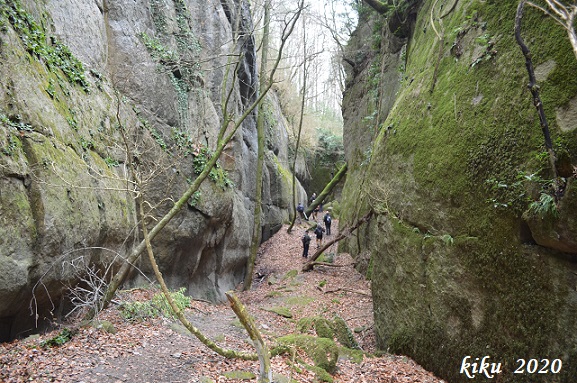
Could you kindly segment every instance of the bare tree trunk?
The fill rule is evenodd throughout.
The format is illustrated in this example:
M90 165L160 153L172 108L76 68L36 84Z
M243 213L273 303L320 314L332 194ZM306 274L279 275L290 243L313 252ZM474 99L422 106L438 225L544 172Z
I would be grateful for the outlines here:
M304 272L312 270L314 266L316 259L327 249L332 245L337 242L348 237L365 222L369 221L373 214L373 210L369 210L369 212L355 223L354 225L349 228L342 230L340 234L330 241L328 242L314 253L308 262L303 265L302 270Z
M530 51L526 45L521 35L521 23L523 15L524 7L526 0L521 0L517 9L515 21L515 37L517 42L520 47L525 58L525 63L529 78L528 87L533 97L533 103L538 113L541 127L546 149L549 154L549 160L553 178L555 179L554 185L555 191L555 198L556 202L560 198L557 180L558 180L558 175L555 164L556 162L556 156L552 146L552 142L548 124L541 99L540 100L539 89L536 79Z
M297 213L296 208L297 204L296 199L296 164L298 156L298 152L300 145L301 135L302 131L307 90L308 64L306 38L306 25L303 29L303 80L301 92L301 105L299 117L299 123L297 139L292 166L292 183L293 205L293 214L291 222L287 230L288 233L291 233L295 222ZM303 17L303 19L303 25L305 22Z
M155 260L146 224L145 214L143 206L143 201L142 194L139 194L137 198L141 216L143 217L141 223L145 244L149 259L157 280L160 284L164 296L177 317L184 326L206 346L220 355L230 359L257 360L259 356L256 354L248 353L227 349L223 349L207 337L186 318L184 314L176 304L173 299Z
M305 215L309 216L312 211L319 205L323 202L325 198L329 195L334 188L345 175L347 171L347 164L345 163L341 168L335 175L332 180L328 183L312 204L309 205L305 211Z
M568 35L576 58L577 60L577 34L574 28L570 30L568 30Z
M230 302L231 307L245 328L256 349L260 366L258 383L267 383L272 382L272 373L270 361L270 354L268 348L262 338L253 319L248 312L245 307L231 290L225 294Z

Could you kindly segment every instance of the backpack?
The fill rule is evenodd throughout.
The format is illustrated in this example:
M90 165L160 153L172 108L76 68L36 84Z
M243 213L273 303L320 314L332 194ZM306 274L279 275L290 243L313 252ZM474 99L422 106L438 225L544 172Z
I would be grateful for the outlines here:
M304 206L301 204L299 204L296 209L298 213L299 212L303 212L304 210Z
M302 241L304 245L309 244L311 240L310 236L307 234L306 234L302 237Z
M330 225L331 223L331 219L330 215L327 215L325 218L325 223Z
M322 234L324 230L319 226L317 226L314 232L315 232L316 235L322 235Z

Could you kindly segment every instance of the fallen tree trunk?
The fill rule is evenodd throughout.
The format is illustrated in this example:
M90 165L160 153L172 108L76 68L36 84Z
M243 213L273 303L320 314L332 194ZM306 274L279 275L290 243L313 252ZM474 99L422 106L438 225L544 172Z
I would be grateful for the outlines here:
M232 309L235 313L246 330L257 352L260 366L259 377L259 383L267 383L272 382L272 373L270 361L270 354L268 348L262 338L253 319L248 312L245 307L235 295L232 291L231 291L224 293L228 299Z
M321 204L324 200L331 192L334 188L344 176L347 171L347 163L345 163L337 173L313 202L307 207L304 213L306 217L309 217L316 207Z
M369 221L373 214L372 208L368 213L357 221L354 225L349 228L345 228L340 234L330 241L328 242L314 253L309 261L303 265L302 270L304 272L312 270L314 266L316 259L327 249L332 245L337 242L348 237L365 222Z

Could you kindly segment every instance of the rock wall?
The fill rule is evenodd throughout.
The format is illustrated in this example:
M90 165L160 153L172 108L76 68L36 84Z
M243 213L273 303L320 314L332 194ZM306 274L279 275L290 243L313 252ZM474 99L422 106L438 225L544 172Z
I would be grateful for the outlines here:
M532 51L542 98L551 129L562 196L558 204L551 202L551 172L538 117L528 88L525 61L512 33L518 2L478 1L426 1L415 2L401 14L389 18L370 12L364 13L346 54L349 76L344 103L346 157L350 168L344 189L342 224L353 222L371 208L378 214L340 249L354 253L362 269L372 280L377 341L380 349L412 356L426 368L453 383L473 381L460 371L463 358L491 356L490 362L502 363L502 372L494 377L497 382L572 382L577 372L577 340L569 335L576 332L577 296L575 285L577 272L575 175L574 168L577 163L577 122L566 118L575 108L577 63L564 30L534 8L526 9L521 33ZM512 374L519 365L518 359L561 359L563 366L560 374ZM400 29L397 19L407 21Z
M0 339L24 335L44 321L50 321L68 311L61 294L79 281L79 271L92 266L98 276L111 271L141 238L137 225L140 218L134 203L135 193L143 193L150 225L168 211L197 174L210 150L214 148L223 117L223 107L235 119L254 101L258 83L256 57L249 6L245 1L76 0L0 1L0 6L0 270ZM247 118L223 154L219 166L186 207L155 240L155 251L160 267L172 288L186 287L190 295L216 301L242 280L250 243L254 209L256 154L256 119L254 113ZM287 218L292 202L289 192L286 126L279 115L269 128L271 149L267 156L263 232L278 228ZM147 261L141 259L126 286L147 282L152 275ZM243 54L236 78L226 70L229 53ZM142 183L140 187L133 185L129 169L132 162ZM228 105L222 104L224 78L231 95ZM234 37L232 26L238 23L242 38Z

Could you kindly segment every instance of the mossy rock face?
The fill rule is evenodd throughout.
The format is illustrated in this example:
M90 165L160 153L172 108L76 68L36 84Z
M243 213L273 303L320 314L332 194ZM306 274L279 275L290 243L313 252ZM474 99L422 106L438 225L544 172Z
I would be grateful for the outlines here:
M323 338L307 335L289 335L277 339L277 341L281 347L296 347L305 351L310 358L314 361L315 366L320 368L330 373L334 373L336 369L336 365L339 357L339 349L335 342L331 339Z
M378 214L339 248L358 256L364 272L371 271L378 348L406 354L428 369L451 382L465 382L458 368L464 356L491 356L492 360L503 361L504 373L498 377L507 383L530 382L534 377L511 374L515 359L540 354L563 359L561 374L538 377L544 382L571 382L577 370L577 340L565 334L577 332L576 254L573 246L577 233L573 179L569 182L556 219L523 219L534 192L543 190L539 184L526 179L534 175L551 180L538 117L528 90L525 60L512 34L517 2L481 1L457 2L457 6L443 18L444 46L431 29L430 17L433 5L441 2L425 0L418 9L412 35L405 41L385 34L386 43L370 47L366 41L381 36L381 30L372 31L360 22L358 33L349 43L350 53L366 52L359 72L349 79L343 107L347 160L351 168L343 191L341 225L351 224L370 207ZM535 67L539 69L539 85L555 148L564 153L561 171L567 175L567 164L577 164L577 135L568 133L567 118L557 118L559 111L572 110L577 92L577 64L563 29L534 8L526 7L521 32L532 52ZM390 94L390 89L397 90L392 103L368 95ZM382 63L387 63L390 70L381 78ZM456 55L450 46L458 46L461 51ZM397 84L388 84L395 74ZM368 117L380 115L380 122ZM373 14L371 23L381 19ZM406 52L398 47L406 43Z

